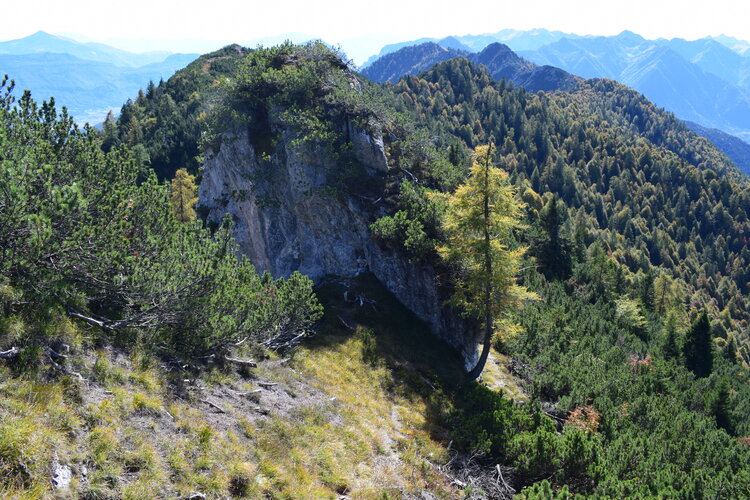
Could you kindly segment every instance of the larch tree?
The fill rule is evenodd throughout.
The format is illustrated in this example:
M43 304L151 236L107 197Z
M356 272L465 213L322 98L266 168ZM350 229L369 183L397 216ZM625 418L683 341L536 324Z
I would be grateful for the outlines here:
M459 187L449 201L444 227L448 238L445 244L437 249L446 261L457 264L459 271L452 301L468 315L483 321L484 331L483 348L477 364L467 375L470 380L476 379L482 372L488 357L496 322L511 308L519 305L526 299L534 297L533 293L515 283L523 248L512 249L513 231L520 227L521 204L516 200L514 188L509 184L507 174L502 170L491 165L491 146L477 146L468 181Z
M196 218L194 207L198 199L197 194L197 188L194 181L195 177L191 175L184 169L178 169L175 174L175 178L171 182L171 192L170 199L174 210L175 216L179 222L184 223L194 221Z

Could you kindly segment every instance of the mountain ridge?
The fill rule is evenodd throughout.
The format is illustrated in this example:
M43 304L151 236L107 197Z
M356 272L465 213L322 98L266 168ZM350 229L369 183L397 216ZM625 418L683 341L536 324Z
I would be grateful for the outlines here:
M578 81L577 77L557 68L549 66L539 66L520 57L507 46L498 42L493 42L478 53L471 53L445 48L433 42L426 42L418 45L405 47L384 56L362 70L363 75L377 82L394 82L407 75L413 75L430 68L440 62L457 57L464 57L475 63L485 65L494 79L505 79L525 88L531 92L565 90L572 88Z
M50 34L44 31L39 31L31 35L22 38L0 42L0 54L15 55L46 53L68 54L81 59L127 67L139 67L150 64L162 62L168 57L178 53L163 51L154 51L142 53L136 53L123 50L101 43L92 42L82 43L70 38Z
M0 69L10 75L19 90L30 90L42 100L53 96L58 106L65 106L80 123L87 122L94 124L102 122L110 109L119 109L125 100L146 86L149 81L157 82L162 79L167 79L176 71L194 59L193 55L173 54L162 61L138 67L127 67L78 58L68 54L57 54L42 52L34 54L14 55L0 54Z

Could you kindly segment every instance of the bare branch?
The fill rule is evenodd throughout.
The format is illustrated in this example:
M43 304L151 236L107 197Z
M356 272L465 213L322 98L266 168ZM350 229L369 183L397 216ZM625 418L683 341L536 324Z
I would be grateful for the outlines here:
M0 351L0 359L12 359L16 357L20 352L20 351L21 350L14 346L10 349L6 351Z
M214 408L221 413L226 413L226 411L218 405L206 399L200 399L200 401Z
M257 367L257 363L251 360L245 360L234 358L229 357L225 357L224 360L230 363L241 366L246 367L254 368Z

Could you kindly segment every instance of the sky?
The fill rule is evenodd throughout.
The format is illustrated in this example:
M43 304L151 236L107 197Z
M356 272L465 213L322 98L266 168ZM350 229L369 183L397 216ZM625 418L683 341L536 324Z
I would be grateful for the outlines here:
M83 41L99 41L130 50L175 50L204 51L234 42L242 44L259 38L294 32L321 38L329 43L356 46L358 51L388 43L418 38L497 32L504 28L523 29L543 28L579 34L612 35L628 29L649 38L676 37L691 39L723 34L750 41L750 0L571 0L449 0L328 0L321 2L306 0L145 0L25 0L8 2L0 19L0 40L20 38L41 30L60 35L65 34Z

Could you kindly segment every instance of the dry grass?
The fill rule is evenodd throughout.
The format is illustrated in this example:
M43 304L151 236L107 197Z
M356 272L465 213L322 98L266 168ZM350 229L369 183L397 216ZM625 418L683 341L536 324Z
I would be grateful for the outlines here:
M201 492L209 498L338 498L342 493L353 499L404 498L428 491L440 498L458 498L462 496L432 464L446 463L448 435L442 420L450 409L450 398L440 389L442 381L461 376L461 364L454 354L426 333L425 328L382 292L357 283L347 286L361 286L378 301L378 311L329 301L329 312L316 339L296 351L288 361L273 355L249 373L238 373L231 367L205 369L201 372L166 372L155 359L138 352L127 355L108 349L74 352L85 383L71 377L53 378L44 384L42 373L18 377L0 366L0 498L80 497L99 498L174 498ZM51 466L55 459L73 471L73 483L66 493L52 489ZM355 331L345 328L336 317L345 314ZM339 296L337 287L329 293Z
M523 390L514 376L510 373L509 368L510 359L505 355L492 348L485 367L482 373L481 378L482 383L491 389L501 392L506 397L518 401L528 401L528 396Z

